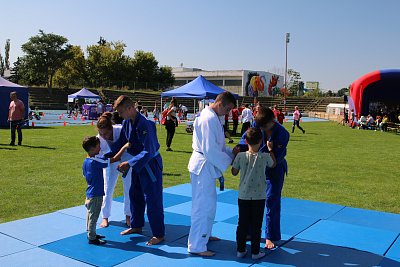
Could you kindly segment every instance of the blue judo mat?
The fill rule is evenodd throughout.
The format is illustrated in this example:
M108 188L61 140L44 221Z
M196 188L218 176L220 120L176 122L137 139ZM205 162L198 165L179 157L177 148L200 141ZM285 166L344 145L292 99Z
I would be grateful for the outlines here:
M87 243L85 227L86 210L83 205L62 210L48 214L0 224L0 266L174 266L259 266L400 266L400 215L360 209L325 203L287 198L282 200L282 239L275 250L269 251L263 259L253 261L249 255L243 259L236 258L236 247L235 238L238 215L237 204L237 190L218 191L217 213L213 230L213 235L220 237L221 241L210 242L207 248L216 252L216 256L209 259L187 254L187 238L190 227L191 195L191 187L189 183L164 189L164 202L166 233L165 241L158 245L149 247L145 243L152 236L147 219L142 234L123 236L119 233L125 229L122 197L114 199L112 215L109 228L98 228L98 233L106 236L107 244L103 246L94 246Z

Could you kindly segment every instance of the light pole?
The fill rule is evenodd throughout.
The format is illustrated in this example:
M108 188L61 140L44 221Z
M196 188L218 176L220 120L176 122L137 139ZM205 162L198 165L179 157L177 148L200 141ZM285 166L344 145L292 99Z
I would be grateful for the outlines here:
M290 40L290 33L286 33L286 37L285 44L286 48L285 59L285 73L284 82L285 86L284 97L284 112L286 115L286 106L287 88L287 75L288 69L287 71L288 61L288 44Z

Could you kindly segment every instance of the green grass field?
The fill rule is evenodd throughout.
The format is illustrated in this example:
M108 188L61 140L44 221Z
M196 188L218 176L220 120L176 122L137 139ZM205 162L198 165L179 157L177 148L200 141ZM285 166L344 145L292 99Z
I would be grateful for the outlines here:
M355 130L340 126L332 122L311 122L302 124L307 132L303 135L299 130L292 134L288 149L289 176L285 179L284 196L332 203L369 209L400 213L399 197L400 189L400 137L394 134L369 131ZM84 204L86 183L82 175L81 167L85 154L80 144L84 136L96 134L95 127L91 126L60 127L24 129L24 142L22 147L9 147L9 130L0 128L0 156L1 160L0 177L0 223L46 213L69 207ZM190 182L187 165L191 152L191 135L185 133L183 125L178 128L172 144L173 152L165 152L165 140L166 132L164 128L160 129L158 134L164 163L164 187L169 187L177 184ZM226 176L226 187L237 189L239 177L232 177L228 171ZM122 195L122 185L119 180L114 196Z

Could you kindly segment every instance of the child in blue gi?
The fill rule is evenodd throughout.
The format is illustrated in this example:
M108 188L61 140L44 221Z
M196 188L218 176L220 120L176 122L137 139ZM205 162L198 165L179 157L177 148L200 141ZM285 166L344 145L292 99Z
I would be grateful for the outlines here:
M153 236L147 243L147 245L154 245L164 241L165 231L162 192L162 159L159 150L160 146L157 137L157 130L154 122L146 119L143 115L138 112L133 102L129 97L122 95L114 102L114 107L118 112L120 116L124 119L120 136L118 140L111 146L111 153L106 154L107 157L111 156L117 152L127 141L133 145L127 150L132 157L128 160L119 164L118 169L124 173L132 167L131 185L129 193L131 208L131 219L130 228L120 233L124 235L136 233L141 233L143 227L145 222L144 215L147 205L147 214L150 226Z
M253 259L259 259L265 256L265 252L260 252L260 248L261 230L264 212L265 201L266 197L267 184L265 172L266 167L274 168L275 164L275 158L273 152L265 153L259 151L262 141L262 131L258 128L251 128L246 131L245 140L248 146L248 151L238 153L233 163L231 172L235 176L240 172L239 196L238 200L239 214L238 225L236 234L237 250L237 257L242 258L246 255L246 237L249 230L251 234L251 251Z
M96 235L96 225L101 209L104 194L104 189L103 168L106 168L111 163L118 161L123 153L131 144L126 143L118 153L114 157L109 159L97 157L95 156L99 154L100 148L100 141L95 135L84 139L82 146L88 154L84 161L82 166L83 174L87 182L88 186L86 190L86 196L85 205L87 209L87 228L89 244L102 245L106 243L106 241L100 239L106 236Z

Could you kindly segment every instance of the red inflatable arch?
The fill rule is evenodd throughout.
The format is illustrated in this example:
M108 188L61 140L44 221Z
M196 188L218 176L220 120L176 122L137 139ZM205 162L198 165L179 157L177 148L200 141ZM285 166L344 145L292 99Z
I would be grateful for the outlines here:
M389 106L396 105L400 105L400 70L396 69L388 69L386 70L380 70L369 73L363 76L354 82L352 84L350 88L350 95L354 103L355 111L358 116L362 115L366 115L369 113L370 103L373 102L379 102L384 103Z

